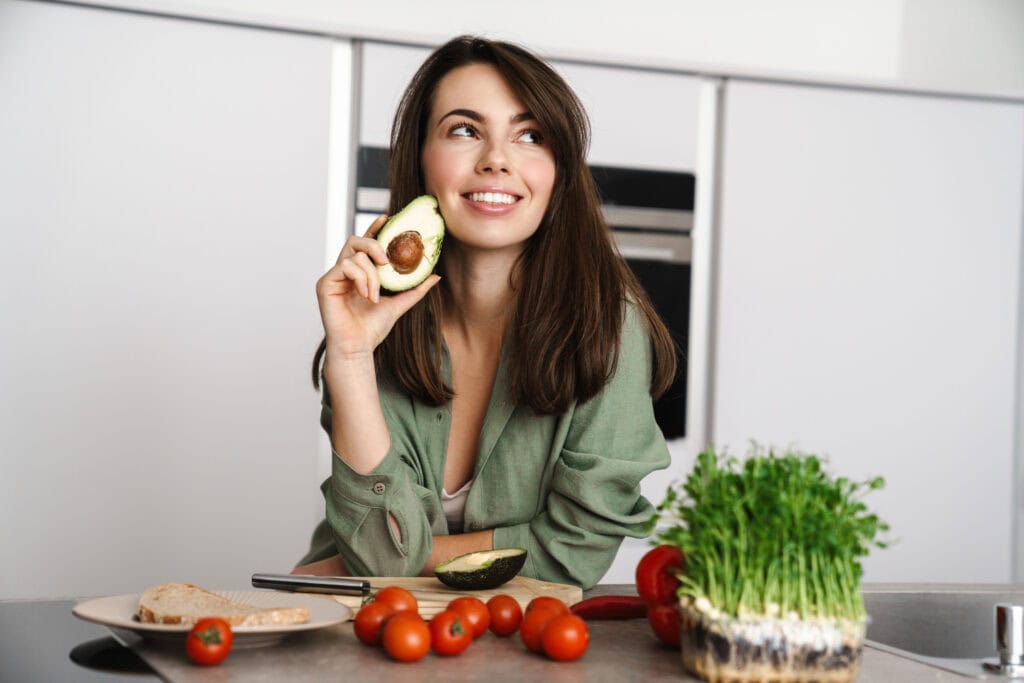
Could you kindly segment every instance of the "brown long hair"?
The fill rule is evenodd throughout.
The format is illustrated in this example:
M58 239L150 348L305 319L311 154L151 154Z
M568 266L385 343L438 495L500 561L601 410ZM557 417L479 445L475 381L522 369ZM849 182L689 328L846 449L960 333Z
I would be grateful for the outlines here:
M550 202L539 227L527 243L513 271L514 304L506 341L511 399L529 404L538 414L564 413L574 400L584 402L598 393L611 377L617 362L626 301L631 302L641 312L651 336L654 359L650 388L652 396L660 396L671 384L676 372L676 346L624 259L617 254L600 206L597 189L585 159L589 143L589 121L575 93L549 65L520 46L463 35L433 51L413 77L397 109L392 129L389 174L391 216L426 190L420 162L434 93L443 76L458 67L480 63L493 66L537 121L555 157L556 176ZM446 403L454 394L440 374L441 343L442 281L400 319L374 354L379 371L388 373L405 391L434 406ZM322 341L313 361L313 383L319 388L320 363L326 347ZM443 275L444 251L436 270Z

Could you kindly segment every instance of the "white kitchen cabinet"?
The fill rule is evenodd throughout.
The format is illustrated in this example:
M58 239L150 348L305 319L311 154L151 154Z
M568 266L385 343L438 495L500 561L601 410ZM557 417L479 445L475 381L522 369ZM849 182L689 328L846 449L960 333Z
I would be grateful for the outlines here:
M214 588L243 587L255 570L288 571L304 552L315 520L319 397L310 384L310 361L321 334L313 287L323 268L332 54L339 46L325 38L45 3L5 2L0 26L0 213L5 245L0 250L0 498L1 598L129 593L165 579L192 581Z
M892 526L893 545L865 562L868 581L1006 581L1011 578L1019 340L1022 193L1024 186L1024 105L1013 103L731 80L725 90L718 237L717 323L713 340L714 376L712 439L741 455L752 438L782 450L790 445L828 456L835 473L858 478L885 475L888 487L867 499Z

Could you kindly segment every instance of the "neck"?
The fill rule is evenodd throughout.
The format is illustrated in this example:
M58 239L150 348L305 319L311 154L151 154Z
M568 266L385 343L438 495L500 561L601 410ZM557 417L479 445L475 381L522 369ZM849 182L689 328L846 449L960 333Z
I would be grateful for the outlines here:
M446 293L444 311L444 326L447 332L461 335L466 340L486 338L499 341L503 338L513 301L513 292L509 283L512 270L517 254L499 253L467 254L458 250L452 250L445 262Z

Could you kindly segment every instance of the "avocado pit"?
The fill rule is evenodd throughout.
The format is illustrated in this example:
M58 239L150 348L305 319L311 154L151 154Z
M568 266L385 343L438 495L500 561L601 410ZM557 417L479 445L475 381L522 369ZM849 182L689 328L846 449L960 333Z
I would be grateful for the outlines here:
M418 266L424 254L424 245L420 234L416 231L409 230L396 235L388 244L386 251L389 262L398 274L407 274L413 272Z

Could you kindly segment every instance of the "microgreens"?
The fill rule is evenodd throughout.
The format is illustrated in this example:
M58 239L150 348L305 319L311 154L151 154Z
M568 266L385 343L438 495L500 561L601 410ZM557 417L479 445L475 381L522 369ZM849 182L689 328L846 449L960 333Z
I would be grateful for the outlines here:
M890 527L869 511L861 499L866 493L885 486L881 477L857 483L846 478L831 479L816 456L792 452L779 456L755 446L744 463L710 449L701 453L685 483L671 485L652 522L660 528L654 533L659 542L680 546L686 559L679 594L695 602L704 597L715 609L732 616L758 615L861 619L865 614L860 588L862 569L859 558L866 556L870 546L887 547L876 536Z

